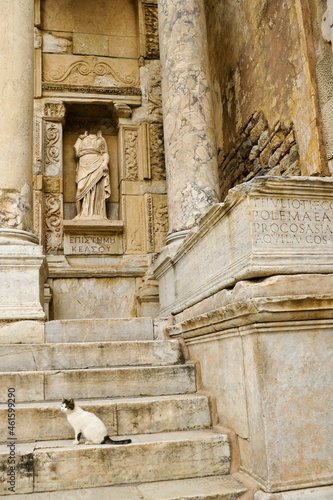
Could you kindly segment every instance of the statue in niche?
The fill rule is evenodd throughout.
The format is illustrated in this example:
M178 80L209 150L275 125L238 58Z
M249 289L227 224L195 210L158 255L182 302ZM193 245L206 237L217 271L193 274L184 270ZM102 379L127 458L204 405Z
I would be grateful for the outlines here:
M77 214L76 219L106 219L106 199L110 197L111 193L109 171L109 157L107 145L100 130L95 134L86 132L78 138L74 146L74 150L77 160L76 178L77 188L76 196Z

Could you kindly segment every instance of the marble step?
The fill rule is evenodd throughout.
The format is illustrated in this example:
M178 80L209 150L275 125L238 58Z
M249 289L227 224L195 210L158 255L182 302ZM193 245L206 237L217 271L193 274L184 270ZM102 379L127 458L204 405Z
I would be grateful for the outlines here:
M111 400L76 400L80 407L97 415L105 423L110 436L116 436L184 430L192 430L210 427L211 423L210 414L207 396L196 394L178 395L132 398L122 398ZM59 409L59 403L51 402L19 404L16 406L15 431L17 438L21 441L34 441L68 439L74 439L74 430L69 424L66 417ZM6 404L0 406L0 429L7 429L8 409ZM5 442L7 438L3 432L0 436L0 442Z
M32 401L55 400L60 401L62 397L78 399L143 396L192 393L196 391L195 370L194 365L187 364L185 365L178 365L150 367L130 367L95 369L15 372L0 372L0 403L5 403L8 398L8 388L14 389L17 404Z
M96 342L129 341L149 340L153 340L153 323L152 318L141 318L119 319L110 319L106 318L98 319L91 319L55 320L45 323L45 343L57 343Z
M7 344L0 345L0 366L2 372L56 370L114 367L119 366L136 366L180 364L183 360L178 341L172 340L156 341L132 341L103 343L99 342L48 344L23 344L19 345Z
M209 476L197 478L184 479L164 481L127 486L110 486L95 488L87 488L67 491L58 491L43 493L18 494L14 496L16 500L70 500L115 500L235 500L241 497L247 490L242 484L229 475ZM8 499L8 496L1 496L0 498Z
M126 445L74 445L67 441L56 441L29 443L15 443L15 493L23 493L65 490L72 490L83 488L162 481L199 477L210 475L230 474L230 450L227 436L210 430L190 431L138 435L132 436L133 443ZM3 444L0 448L0 494L8 493L6 480L9 469L8 459L9 447Z

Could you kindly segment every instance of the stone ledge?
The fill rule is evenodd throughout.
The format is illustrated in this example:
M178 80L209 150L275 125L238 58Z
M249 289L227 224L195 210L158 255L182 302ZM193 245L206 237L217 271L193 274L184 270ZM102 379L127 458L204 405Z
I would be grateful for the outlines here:
M71 234L94 233L92 234L105 233L106 231L109 233L122 233L124 225L123 221L118 220L98 219L74 219L72 220L64 220L63 223L64 232L67 232Z

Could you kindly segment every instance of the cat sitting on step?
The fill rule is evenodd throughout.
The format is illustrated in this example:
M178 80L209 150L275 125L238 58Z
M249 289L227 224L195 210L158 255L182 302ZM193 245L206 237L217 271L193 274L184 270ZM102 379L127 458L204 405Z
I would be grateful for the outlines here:
M131 439L119 440L115 441L110 438L107 433L107 429L103 422L94 414L84 410L76 404L73 399L68 400L63 398L60 408L62 412L66 413L68 421L75 431L75 440L72 444L79 444L82 433L86 440L85 444L127 444L131 443Z

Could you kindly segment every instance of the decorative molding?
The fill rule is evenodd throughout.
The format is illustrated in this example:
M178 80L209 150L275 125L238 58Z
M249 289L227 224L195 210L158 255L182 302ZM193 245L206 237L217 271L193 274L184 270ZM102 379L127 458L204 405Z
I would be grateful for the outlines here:
M134 181L139 179L138 162L138 129L125 129L124 134L124 140L125 172L125 176L126 180L130 180Z
M150 3L143 3L144 16L145 32L145 45L146 51L145 57L148 59L159 59L159 42L158 19L158 8L156 4Z
M44 208L45 206L45 247L46 253L56 253L62 246L62 195L53 193L51 194L46 194Z
M153 203L153 199L151 194L147 194L146 197L146 214L147 236L147 252L152 253L155 251L154 230L154 216Z
M131 75L123 76L108 64L104 62L99 61L95 58L90 59L86 59L73 62L65 71L61 69L57 71L52 71L47 74L45 78L47 81L56 82L63 82L73 75L78 75L85 77L91 75L98 77L105 76L111 76L115 82L128 86L137 86L139 83L135 75Z
M35 118L34 120L33 137L34 145L33 149L34 155L34 166L38 168L40 168L42 160L42 120L39 118Z
M162 124L154 123L149 124L149 141L150 161L151 175L152 179L157 180L165 180L166 178L165 164L164 149L163 128Z
M169 221L168 216L168 206L166 201L160 203L154 207L154 215L153 213L154 221L154 251L159 252L165 244L166 237L167 237Z
M47 118L46 119L50 118L54 121L60 121L64 119L65 117L66 112L66 108L63 102L61 101L46 101L45 103L44 101L43 112L43 118Z
M46 174L52 173L53 175L58 177L62 170L61 165L61 156L62 150L61 146L62 138L62 128L61 124L54 123L50 122L45 122L44 129L44 170Z
M116 87L110 88L88 85L79 85L48 83L43 83L42 86L43 91L46 92L52 91L53 92L57 91L62 92L69 92L85 94L93 94L116 95L125 95L142 96L141 89L136 87Z

